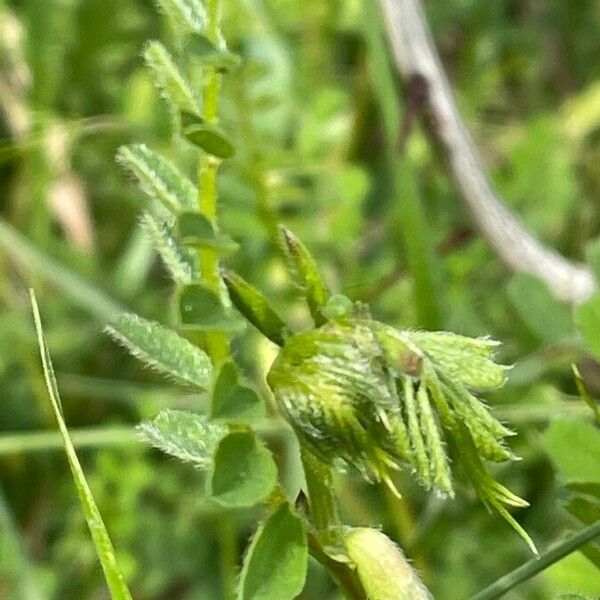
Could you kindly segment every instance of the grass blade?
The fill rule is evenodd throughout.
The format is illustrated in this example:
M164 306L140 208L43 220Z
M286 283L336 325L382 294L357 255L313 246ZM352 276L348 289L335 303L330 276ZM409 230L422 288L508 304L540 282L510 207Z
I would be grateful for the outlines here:
M532 559L501 578L471 598L471 600L494 600L502 597L510 590L519 584L531 578L600 535L600 521L589 526L570 538L558 544L537 558Z
M112 600L133 600L116 561L113 546L92 495L79 462L63 418L62 408L49 352L44 338L39 310L34 292L30 290L31 301L40 352L45 378L53 409L63 440L65 449L74 481L91 535L102 567Z

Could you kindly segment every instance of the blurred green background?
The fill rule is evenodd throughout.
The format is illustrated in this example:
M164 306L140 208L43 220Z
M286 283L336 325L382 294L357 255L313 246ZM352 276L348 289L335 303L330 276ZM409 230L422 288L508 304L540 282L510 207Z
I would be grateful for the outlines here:
M26 290L34 286L42 311L69 427L135 598L142 600L222 598L260 511L241 511L225 516L203 498L200 474L145 447L130 433L134 424L167 406L202 410L204 398L168 384L136 363L102 333L107 316L116 305L163 322L171 322L171 287L137 222L144 200L113 162L119 144L142 141L170 155L192 176L194 155L172 139L172 121L140 59L146 38L169 40L171 33L150 0L0 0L0 598L82 600L108 597L70 476L45 391ZM402 112L402 88L390 64L376 6L372 0L231 0L225 2L223 28L230 47L244 58L243 66L224 82L222 120L239 153L220 170L220 216L223 227L244 249L227 262L269 295L281 311L300 327L308 320L289 285L276 239L278 221L289 225L316 255L332 289L371 303L374 316L398 327L445 329L469 335L489 335L503 342L502 360L515 365L506 387L488 398L498 414L519 430L512 447L524 460L497 469L497 477L532 505L516 515L542 550L600 515L600 436L589 407L579 398L570 365L576 361L592 397L600 395L600 296L574 311L553 299L543 284L528 276L509 274L477 232L439 158L422 130L414 131L408 143L406 180L396 185L393 155ZM482 151L497 189L537 237L567 256L600 270L600 168L600 4L594 1L536 2L525 0L433 0L426 3L428 17L460 107ZM403 502L349 474L337 477L339 497L347 523L378 525L405 549L437 599L462 600L529 558L527 548L500 518L490 515L466 488L452 502L424 494L406 473L398 478ZM600 597L600 548L590 544L511 593L510 598L547 599L568 592ZM261 387L274 350L250 330L233 344L248 380ZM290 487L299 478L292 439L276 430L264 434ZM340 597L319 567L312 563L303 599L332 599ZM407 261L407 248L431 249L431 260Z

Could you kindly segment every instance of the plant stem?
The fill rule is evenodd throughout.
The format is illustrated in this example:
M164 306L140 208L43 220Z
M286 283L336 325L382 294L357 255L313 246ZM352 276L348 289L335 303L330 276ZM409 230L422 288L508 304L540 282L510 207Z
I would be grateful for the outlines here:
M573 552L600 535L600 521L590 525L572 537L558 544L538 557L530 560L501 578L471 598L471 600L494 600L501 597L517 585L533 577L551 565Z
M321 541L326 545L336 545L339 541L340 522L335 498L333 492L333 479L330 467L318 459L310 452L302 448L301 455L308 491L310 506L310 516Z
M309 533L308 538L308 545L310 554L325 568L348 600L367 600L364 590L355 570L351 569L348 563L340 562L335 560L325 552L318 539L314 533Z
M199 195L198 199L200 212L216 226L217 208L217 173L219 160L203 151L200 161L199 176ZM218 121L218 112L220 85L220 75L215 68L209 68L206 73L206 82L203 92L203 117L207 123L215 125ZM201 277L205 285L220 297L223 293L219 273L218 252L209 248L199 249L199 262ZM224 361L229 354L229 349L227 337L223 332L215 331L206 333L207 350L214 364L218 364ZM218 44L220 35L219 30L220 9L218 0L207 0L207 36L213 44Z

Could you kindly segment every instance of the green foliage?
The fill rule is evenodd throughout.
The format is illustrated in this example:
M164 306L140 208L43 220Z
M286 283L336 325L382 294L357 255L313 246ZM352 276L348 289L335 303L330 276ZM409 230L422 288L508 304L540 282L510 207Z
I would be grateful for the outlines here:
M235 147L222 130L217 127L201 123L196 123L184 127L182 134L189 142L203 150L207 153L221 159L231 158L235 153Z
M575 322L577 327L582 334L590 351L596 358L600 358L600 294L595 294L586 302L575 308L574 315Z
M270 451L259 442L252 431L246 430L231 432L220 441L214 457L214 466L211 481L211 491L213 499L222 506L229 508L235 508L252 506L264 500L273 489L277 480L277 470Z
M134 175L143 191L152 198L160 202L168 210L174 213L195 207L196 201L196 192L191 182L180 173L172 164L157 153L142 144L120 147L117 157L118 162Z
M123 346L133 355L151 368L162 374L168 375L177 381L203 389L210 388L212 381L212 366L209 358L204 352L176 333L155 322L148 321L136 315L130 314L123 314L116 319L106 329L107 333Z
M191 84L176 64L173 58L163 44L157 41L150 41L144 51L144 57L146 62L153 74L157 86L164 97L174 109L198 115L201 113L200 101L197 97Z
M255 390L240 384L235 363L227 362L221 366L212 394L211 414L212 418L236 421L251 421L264 415L264 403Z
M543 443L546 450L555 462L561 474L569 484L584 483L600 483L600 432L590 424L572 421L554 421L544 434Z
M516 502L496 479L532 503L514 515L537 542L542 556L597 520L598 482L568 482L539 440L551 421L590 424L599 394L594 300L574 310L580 335L575 333L566 307L557 304L539 282L528 276L509 276L464 209L418 115L404 101L376 2L341 0L335 3L261 0L157 0L160 15L139 0L0 0L0 396L0 598L88 600L107 593L66 463L51 455L63 447L37 368L36 347L23 289L33 285L44 300L45 323L71 436L118 551L119 565L136 599L187 597L220 600L234 598L237 574L257 513L284 496L296 501L314 560L298 600L323 599L364 598L364 589L341 544L342 521L378 525L404 551L436 598L462 600L524 562L525 576L511 595L547 600L569 593L591 598L599 595L597 543L549 563L530 562L521 541L466 490L474 487L489 505ZM520 6L453 0L424 6L453 91L496 187L531 232L574 261L584 259L597 274L600 94L596 65L600 38L593 3L536 3ZM330 378L334 399L351 390L360 424L386 453L391 444L403 468L387 467L399 500L350 469L342 475L302 447L275 407L264 379L278 350L252 330L241 337L243 317L279 346L293 344L294 332L312 333L307 309L290 290L283 267L282 246L320 327L341 327L349 317L389 324L404 337L376 335L382 355L368 369L387 369L396 383L402 419L373 415L355 383ZM172 328L211 360L213 375L204 387L176 378L187 387L165 385L101 335L102 325L123 313L137 313ZM257 444L267 443L279 470L279 483L257 509L227 511L199 489L198 480L209 485L218 440L252 427ZM193 411L211 431L221 431L201 475L140 445L134 426L167 408ZM304 267L317 284L307 283L277 228L284 221L314 256ZM187 127L199 127L203 135L235 155L225 161L184 139ZM180 318L178 302L191 284L210 292L191 295L195 325ZM143 206L113 162L117 147L126 170L149 197ZM457 493L453 501L414 485L428 477L434 489ZM148 39L161 39L149 47L150 69L140 58ZM563 432L551 444L574 450ZM196 431L190 447L210 438ZM446 378L429 366L444 362ZM461 337L424 330L460 331ZM572 362L583 376L573 380Z
M112 600L131 600L131 596L116 560L113 546L82 469L71 441L63 416L63 411L50 354L44 336L39 310L34 292L30 289L30 294L37 336L47 389L52 405L53 412L60 430L72 475L91 536L106 579Z
M269 304L266 298L255 288L236 273L227 270L222 272L224 282L227 287L232 303L249 322L257 328L260 332L277 345L282 346L285 340L286 325Z
M157 4L168 16L175 27L179 34L186 34L190 32L201 33L205 31L207 18L205 8L200 0L158 0Z
M148 442L165 453L185 462L189 462L201 469L209 469L213 464L215 452L220 442L227 434L227 428L222 425L211 422L207 417L189 412L167 409L158 414L152 421L145 421L138 426L138 430Z
M222 234L216 231L213 223L201 214L194 212L185 212L177 216L177 229L178 237L183 245L199 248L209 248L222 253L233 252L238 248L237 244L228 236Z
M240 579L238 598L242 600L293 600L301 591L305 582L308 558L307 537L303 523L291 510L287 502L282 502L259 527L246 553Z
M329 297L329 291L319 272L315 262L312 256L304 245L289 229L282 227L281 232L285 249L295 276L295 282L305 296L308 303L312 318L317 326L321 325L326 321L321 311L326 304Z
M170 227L165 223L160 223L151 213L147 212L142 215L140 222L142 227L147 233L153 247L160 256L172 279L179 284L187 284L192 282L196 274L196 268L189 254L180 246L179 242L173 235Z
M180 291L178 301L179 313L181 325L189 330L240 332L245 328L245 322L222 304L221 299L216 293L204 285L197 283L183 286Z
M545 284L532 275L520 274L512 278L507 289L509 297L519 315L531 331L543 341L549 343L561 340L572 331L572 321L568 309L552 297Z

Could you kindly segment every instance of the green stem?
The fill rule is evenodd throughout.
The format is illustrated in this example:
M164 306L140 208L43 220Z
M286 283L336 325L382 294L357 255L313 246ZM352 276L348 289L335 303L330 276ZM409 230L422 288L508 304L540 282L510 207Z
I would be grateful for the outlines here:
M521 566L501 578L471 598L471 600L494 600L502 596L519 584L533 577L551 565L573 552L600 535L600 521L585 528L577 534L555 546L538 557L530 560Z
M216 225L217 209L217 174L219 162L216 158L206 153L202 153L199 171L199 194L198 199L200 212ZM206 74L206 82L203 92L203 117L207 123L215 125L218 121L218 113L220 86L220 75L215 68L209 68ZM201 277L205 285L219 296L223 294L220 280L218 254L212 249L207 248L199 250L199 262ZM206 334L207 350L214 364L220 364L229 356L229 348L227 336L222 332L215 331ZM207 0L207 36L214 44L218 44L220 35L219 30L220 9L218 0Z
M325 552L319 540L315 534L309 532L308 541L309 553L325 568L348 600L367 600L365 592L355 570L350 567L348 563L340 562L335 560Z
M219 520L218 526L219 548L219 558L221 571L223 579L223 596L225 600L234 600L235 596L236 584L235 570L238 557L236 531L231 514L223 514Z
M301 455L309 496L311 520L323 544L333 546L339 542L340 522L333 490L333 477L330 467L318 459L309 451L302 448Z

